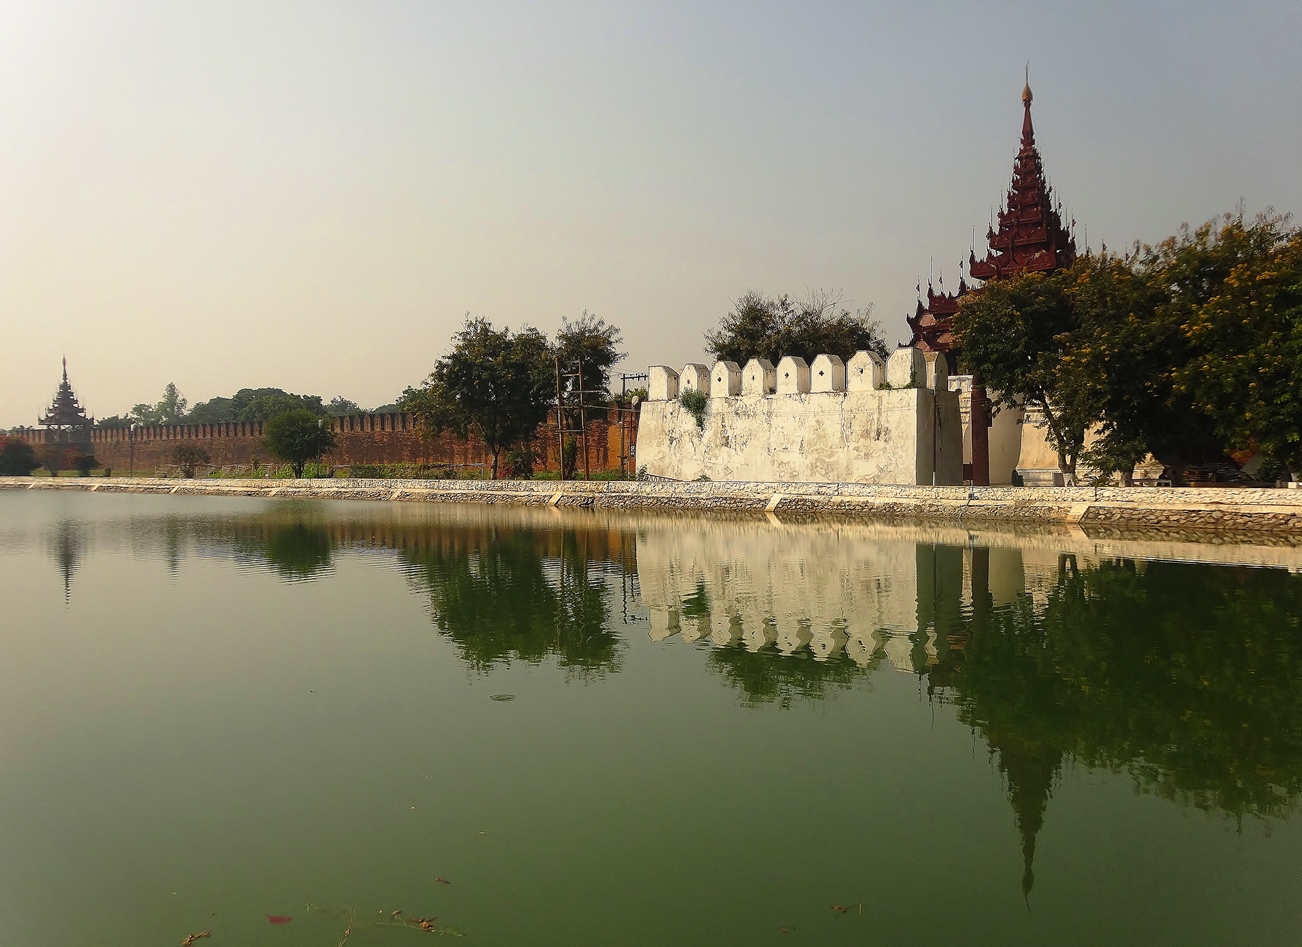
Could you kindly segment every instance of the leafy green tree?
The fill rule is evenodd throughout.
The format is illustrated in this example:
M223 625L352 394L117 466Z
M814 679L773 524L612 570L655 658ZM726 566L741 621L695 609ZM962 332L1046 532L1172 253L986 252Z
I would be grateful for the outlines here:
M295 408L276 415L266 422L264 435L267 446L276 457L291 465L295 478L301 478L307 462L314 458L319 458L335 446L336 437L329 425L322 423L322 418L305 408Z
M31 445L16 437L5 437L0 442L0 476L28 476L34 471L41 467L41 463Z
M366 412L357 403L345 398L341 396L337 396L328 403L327 410L329 415L337 417L365 414Z
M82 477L89 477L92 470L100 468L102 464L91 454L78 454L71 459L70 466Z
M196 445L188 444L182 444L173 449L173 463L180 466L184 478L194 478L196 466L209 463L210 458L208 452Z
M551 348L541 331L527 327L514 334L508 329L497 330L485 319L468 318L462 329L453 337L453 351L439 359L423 387L405 392L401 408L414 414L432 436L448 429L463 437L473 433L484 442L492 456L492 477L497 480L501 451L526 445L554 403L554 369Z
M725 316L714 330L705 334L708 351L717 359L734 361L742 366L752 358L764 358L775 364L784 356L800 357L810 363L819 354L835 355L848 360L856 351L869 350L886 359L889 354L877 320L871 319L871 306L853 314L844 308L839 294L815 293L802 300L794 300L786 294L772 299L752 290L737 300L731 313Z
M996 410L1024 405L1039 409L1044 418L1047 441L1057 451L1059 467L1072 483L1087 431L1102 415L1099 391L1075 357L1079 340L1080 316L1068 287L1074 276L1065 272L1053 275L1027 274L988 284L980 293L965 296L955 320L955 334L961 349L960 363L968 370L980 375L989 387Z
M166 386L162 398L155 405L138 404L130 411L130 418L138 423L145 425L178 424L185 422L188 401L180 392L175 383L169 382Z
M321 397L293 394L279 388L241 389L230 397L217 397L194 406L187 419L192 423L211 423L267 421L277 413L298 408L311 411L314 415L323 416L327 413Z
M612 368L627 355L618 349L623 340L621 330L585 310L573 323L564 317L554 343L554 353L563 374L561 381L565 402L568 406L565 426L571 430L578 429L582 420L605 415L610 401L610 380ZM579 444L570 436L562 453L563 479L573 477ZM579 410L579 391L583 392L583 412Z
M1193 408L1209 417L1217 435L1236 448L1254 444L1269 458L1287 465L1295 479L1302 473L1302 231L1287 228L1287 218L1264 215L1248 226L1240 219L1228 218L1208 242L1239 245L1224 279L1209 292L1206 302L1193 308L1182 324L1184 340L1192 353L1188 361L1174 369L1174 390L1192 401ZM1200 241L1197 248L1203 255L1211 250Z

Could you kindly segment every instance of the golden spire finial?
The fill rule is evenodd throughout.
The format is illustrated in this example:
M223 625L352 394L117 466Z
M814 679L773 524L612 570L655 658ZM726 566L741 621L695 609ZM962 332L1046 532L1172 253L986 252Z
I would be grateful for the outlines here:
M1024 105L1028 105L1032 102L1033 94L1029 82L1029 61L1026 66L1026 81L1022 93L1021 98Z

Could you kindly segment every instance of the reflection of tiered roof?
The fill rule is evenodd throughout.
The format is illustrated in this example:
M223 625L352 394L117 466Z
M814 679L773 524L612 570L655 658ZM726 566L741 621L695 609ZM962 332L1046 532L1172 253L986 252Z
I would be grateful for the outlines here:
M1028 82L1023 91L1024 117L1020 147L1014 163L1012 183L1004 206L998 213L998 231L992 225L987 232L988 252L980 260L970 253L968 264L969 276L982 281L996 280L1027 272L1049 273L1069 266L1077 259L1074 238L1063 222L1060 207L1054 205L1052 190L1045 179L1042 160L1036 145L1031 115L1032 93ZM961 278L957 294L936 293L929 285L926 306L919 300L915 314L907 320L913 332L911 344L927 351L950 352L953 348L952 321L962 297L979 289L970 288Z
M39 424L48 428L88 428L93 426L95 420L88 416L78 400L68 380L66 358L63 361L63 371L62 380L52 402L51 406L39 420Z

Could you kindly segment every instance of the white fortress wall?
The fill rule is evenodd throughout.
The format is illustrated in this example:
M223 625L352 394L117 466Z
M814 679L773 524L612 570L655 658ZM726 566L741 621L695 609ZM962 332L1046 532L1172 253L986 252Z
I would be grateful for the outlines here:
M653 476L679 480L888 483L952 485L962 483L962 446L958 394L949 391L946 366L929 365L917 349L900 349L885 364L872 353L859 352L847 364L835 356L819 355L811 365L798 358L784 357L777 366L756 358L743 367L721 361L711 369L691 363L680 373L663 365L650 368L649 397L641 409L636 456L638 467ZM702 426L681 403L679 394L694 389L707 397Z

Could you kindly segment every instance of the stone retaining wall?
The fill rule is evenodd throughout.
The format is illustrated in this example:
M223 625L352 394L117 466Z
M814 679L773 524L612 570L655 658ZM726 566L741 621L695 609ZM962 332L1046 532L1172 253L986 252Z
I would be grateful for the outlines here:
M1302 536L1302 490L1227 489L938 487L825 483L619 482L360 480L171 480L113 478L0 478L0 489L57 489L195 495L468 503L502 503L539 506L823 517L888 520L920 519L963 523L1066 524L1094 530L1176 530L1193 533L1276 534Z

